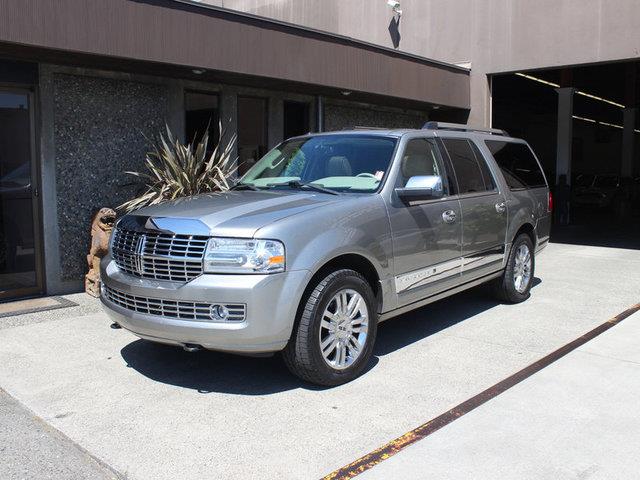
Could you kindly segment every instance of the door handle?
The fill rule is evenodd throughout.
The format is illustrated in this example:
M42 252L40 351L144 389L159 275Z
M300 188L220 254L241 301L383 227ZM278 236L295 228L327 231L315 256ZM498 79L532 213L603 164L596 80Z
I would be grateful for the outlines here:
M447 223L451 223L455 222L456 218L456 212L452 210L448 210L444 212L443 211L442 216L443 220Z
M497 213L501 214L505 212L506 210L506 203L504 202L500 202L495 204L495 208L497 212Z

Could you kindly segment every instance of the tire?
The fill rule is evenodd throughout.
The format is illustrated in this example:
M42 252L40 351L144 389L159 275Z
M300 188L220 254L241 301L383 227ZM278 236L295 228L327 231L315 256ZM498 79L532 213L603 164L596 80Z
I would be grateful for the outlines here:
M341 269L329 274L317 284L310 294L303 298L292 336L282 353L286 365L293 374L308 382L324 386L334 386L349 382L361 374L371 358L377 331L377 315L375 298L371 287L362 275L350 269ZM352 305L356 307L350 318L346 307ZM339 301L346 306L341 310ZM344 352L344 356L339 356L339 351Z
M535 256L533 243L530 237L526 234L521 234L517 236L512 245L506 267L501 277L496 281L495 288L497 297L501 300L511 303L519 303L527 300L530 296L530 291L532 286L535 273ZM523 251L528 253L530 260L529 268L521 266L526 256L522 256ZM522 282L518 282L517 279L521 275Z

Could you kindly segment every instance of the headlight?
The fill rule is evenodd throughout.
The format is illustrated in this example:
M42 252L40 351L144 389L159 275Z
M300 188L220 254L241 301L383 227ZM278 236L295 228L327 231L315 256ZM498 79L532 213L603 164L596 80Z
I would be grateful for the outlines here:
M274 240L240 239L230 238L214 238L209 239L204 259L204 273L277 273L285 270L285 251L284 246L281 242Z

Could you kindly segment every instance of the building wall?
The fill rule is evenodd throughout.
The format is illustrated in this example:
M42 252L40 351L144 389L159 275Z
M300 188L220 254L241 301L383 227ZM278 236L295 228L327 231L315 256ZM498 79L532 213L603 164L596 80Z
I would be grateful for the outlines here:
M315 128L315 97L301 94L229 85L54 65L40 65L39 84L40 137L39 141L46 290L51 295L81 290L84 276L87 270L86 259L90 241L90 224L93 213L101 207L116 207L134 196L143 186L123 172L142 170L149 139L164 131L166 123L180 137L184 137L184 91L208 92L219 95L220 115L224 126L231 134L237 129L237 95L261 96L268 100L268 142L270 148L283 140L283 101L290 100L309 103L310 127ZM358 125L385 127L402 126L419 128L427 119L427 112L389 108L333 99L325 104L325 130L337 130Z
M409 111L389 109L382 109L378 107L362 105L352 105L347 103L329 102L325 105L325 131L337 131L358 126L363 126L387 128L420 128L428 119L428 113L410 110Z
M493 73L636 58L640 55L640 0L401 0L402 15L398 29L400 50L451 63L471 62L471 109L469 122L477 125L490 124L490 88L486 74ZM393 15L385 0L325 0L321 2L314 0L204 0L214 4L352 37L394 48Z
M81 279L87 269L86 256L89 246L89 226L93 213L102 206L114 208L134 195L137 187L132 184L132 177L123 174L128 170L141 170L148 144L144 136L151 137L161 131L167 118L167 90L165 86L128 81L63 74L54 74L54 136L56 169L57 219L59 227L59 247L60 263L63 281Z

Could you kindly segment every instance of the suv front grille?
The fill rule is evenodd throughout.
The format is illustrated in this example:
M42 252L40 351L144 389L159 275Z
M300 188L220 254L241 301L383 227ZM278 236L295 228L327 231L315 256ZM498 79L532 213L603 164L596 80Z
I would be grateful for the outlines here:
M221 322L224 320L217 320L212 311L212 306L217 305L223 305L228 311L228 317L223 321L230 322L241 322L245 320L246 316L246 304L219 304L208 302L201 302L179 301L131 295L112 288L105 286L104 293L107 299L113 303L128 310L144 314L154 315L182 320L202 321L213 322Z
M113 234L112 256L117 265L122 271L135 276L160 280L187 282L202 274L202 263L208 239L207 236L178 235L150 232L139 232L120 228L116 228Z

